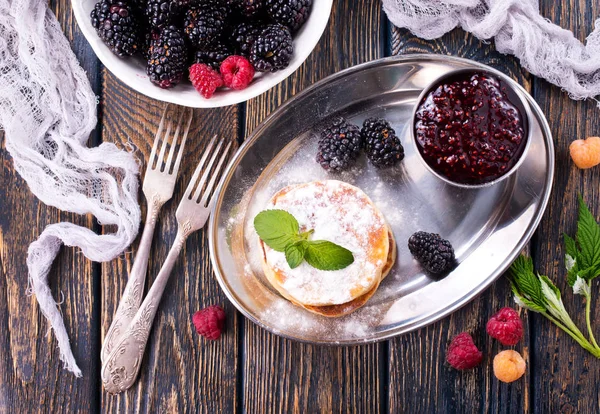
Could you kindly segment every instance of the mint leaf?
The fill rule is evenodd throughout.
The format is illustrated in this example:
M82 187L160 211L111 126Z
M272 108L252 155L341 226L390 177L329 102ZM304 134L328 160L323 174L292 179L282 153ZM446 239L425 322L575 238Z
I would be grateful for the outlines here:
M298 267L303 261L307 250L308 245L307 241L303 240L289 245L285 248L285 254L286 260L291 269Z
M578 258L580 254L575 241L571 237L564 233L565 252L566 250L565 259L565 267L567 271L567 281L570 286L573 286L576 280L579 269L579 262Z
M558 299L561 299L561 293L560 291L548 277L544 275L538 275L539 279L549 287L554 294ZM543 290L543 285L542 288Z
M563 235L565 246L565 252L572 257L575 258L579 255L579 252L577 248L575 240L573 240L570 236L565 233Z
M585 280L580 277L577 277L575 282L572 287L573 289L574 294L582 295L584 296L589 300L590 300L591 292L590 285Z
M576 281L577 278L579 274L578 268L575 264L567 273L567 281L568 285L572 287ZM566 255L568 256L566 260L568 261L570 257L570 256Z
M532 259L524 255L520 255L520 256L516 258L509 269L513 276L517 276L518 274L527 273L533 274L534 270L533 269L533 264Z
M546 310L546 308L539 305L527 299L520 295L513 289L514 298L516 303L520 306L539 313L547 311Z
M579 196L579 215L577 227L578 227L576 236L580 249L580 255L576 258L580 260L579 267L581 269L600 268L600 227L584 202L581 196ZM595 274L588 274L586 279L592 278L596 276Z
M509 270L515 288L519 295L533 302L541 307L546 307L546 301L542 292L541 281L535 275L533 269L533 263L531 258L521 255L515 261L511 266Z
M273 209L260 212L254 219L254 228L262 241L274 250L285 253L287 263L293 269L299 266L304 259L312 266L320 270L337 270L342 269L353 263L354 257L350 251L329 241L309 241L308 238L314 233L312 229L299 234L299 223L291 214L283 210Z
M595 278L597 276L598 272L598 267L591 267L586 269L580 270L576 275L586 280L591 280Z
M320 270L330 271L343 269L354 262L354 258L352 252L338 245L328 241L310 241L309 240L304 258L311 266Z
M278 210L277 209L261 211L254 219L254 228L262 241L274 250L284 252L287 246L294 243L300 239L299 233L299 224L293 215L283 210Z
M541 284L541 289L547 303L546 310L553 316L567 325L569 324L573 325L572 321L566 310L562 301L559 289L554 285L550 279L545 276L541 275L539 277Z
M306 232L300 233L300 235L299 235L302 240L308 240L309 236L313 234L314 233L314 229L312 229Z

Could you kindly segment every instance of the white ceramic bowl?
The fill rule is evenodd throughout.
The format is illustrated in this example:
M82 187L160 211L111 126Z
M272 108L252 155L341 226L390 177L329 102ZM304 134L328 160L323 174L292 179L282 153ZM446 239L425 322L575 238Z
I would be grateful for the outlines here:
M190 107L205 108L227 106L246 101L259 95L281 82L294 72L306 59L319 40L328 22L331 11L333 0L313 0L312 9L308 19L301 29L294 35L294 52L291 62L286 69L273 73L258 73L248 88L240 91L226 90L220 90L210 99L203 98L192 86L189 82L184 82L171 89L162 89L152 84L148 79L145 62L140 57L120 58L112 53L97 35L90 21L90 14L97 0L73 0L72 5L75 17L82 32L101 62L117 77L128 86L143 94L155 99Z

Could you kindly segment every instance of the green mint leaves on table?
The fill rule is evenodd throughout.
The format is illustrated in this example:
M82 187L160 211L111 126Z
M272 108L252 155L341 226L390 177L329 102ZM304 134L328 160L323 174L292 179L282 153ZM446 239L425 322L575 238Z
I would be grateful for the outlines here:
M297 267L304 261L316 269L328 271L343 269L354 262L353 254L347 249L329 241L317 240L309 240L309 236L315 231L313 230L300 233L300 226L294 216L286 211L274 209L260 212L254 219L254 227L261 240L271 248L276 251L285 253L286 262L293 269Z
M600 226L592 215L580 195L579 200L579 214L575 239L565 234L564 238L565 248L565 265L567 272L567 282L572 288L574 293L586 297L586 322L588 333L587 339L571 319L563 304L560 291L547 276L535 274L532 259L521 255L510 267L511 284L515 300L519 305L532 311L540 313L568 334L585 349L593 355L600 359L600 348L596 341L592 330L590 318L591 306L591 288L592 280L600 274Z

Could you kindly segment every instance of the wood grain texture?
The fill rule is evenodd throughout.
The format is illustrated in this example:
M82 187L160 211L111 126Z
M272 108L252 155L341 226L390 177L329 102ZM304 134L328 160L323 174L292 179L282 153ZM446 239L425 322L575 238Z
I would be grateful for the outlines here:
M600 218L600 171L597 167L589 170L578 170L570 159L568 148L571 140L600 135L600 119L598 105L592 101L583 102L570 100L566 93L542 80L536 79L534 83L534 97L547 117L553 135L556 148L556 158L554 187L548 208L536 235L536 243L533 252L536 269L552 278L563 292L565 306L578 326L585 333L584 302L581 296L574 296L567 284L563 260L564 255L562 233L575 234L577 217L577 194L581 193L596 218ZM564 413L600 413L600 378L599 361L578 346L572 339L539 315L532 315L532 372L532 399L535 413L559 412ZM582 42L592 30L594 21L600 13L600 4L596 2L572 1L569 5L543 2L542 14L562 27L573 31ZM598 303L598 280L593 287L592 320L597 329L600 318L600 307ZM596 329L596 337L600 332Z
M101 336L106 333L123 290L137 245L113 262L96 266L72 249L63 249L51 272L50 282L56 298L63 292L62 310L75 355L85 377L77 379L62 369L56 343L33 297L27 296L26 250L47 224L64 220L101 230L91 218L67 214L45 206L34 198L16 172L5 148L0 147L0 337L0 412L179 412L228 413L232 412L333 413L357 412L426 413L479 412L600 413L600 375L597 361L539 315L522 312L526 327L526 338L516 347L529 363L525 378L513 384L500 384L492 374L491 359L502 348L485 334L484 322L501 306L513 306L506 280L500 279L481 296L451 316L428 327L384 343L355 347L317 347L278 338L244 319L225 298L212 275L204 230L194 235L187 242L161 304L137 385L121 396L111 396L103 391L98 377ZM582 192L596 217L600 217L600 170L577 171L567 156L570 140L600 134L600 120L595 102L573 102L559 89L529 76L512 58L494 52L494 47L457 30L436 41L419 40L405 30L387 29L379 0L338 0L322 41L299 70L279 86L241 106L210 110L197 110L174 198L164 208L156 231L149 269L150 281L157 273L176 234L175 209L207 139L215 133L241 140L287 99L321 78L347 67L390 54L426 52L462 56L492 65L513 77L531 91L550 122L557 149L555 185L550 204L531 247L537 269L550 275L565 292L565 304L572 314L583 314L583 301L567 292L562 260L561 232L575 233L577 192ZM103 140L128 148L133 143L143 171L163 105L128 89L100 65L73 19L69 0L52 0L51 5L100 98L99 116L100 126L90 139L92 146ZM575 0L559 3L542 0L542 14L584 39L600 12L598 3ZM461 331L470 331L485 354L484 364L472 372L458 372L447 367L444 357L448 339ZM226 333L220 341L207 342L198 337L191 324L191 314L202 307L217 303L224 306L228 316ZM598 297L593 303L595 320L600 316ZM583 319L575 318L583 328Z
M0 309L0 383L0 412L62 412L91 411L98 407L98 376L94 374L99 369L95 356L99 351L99 343L97 314L100 304L95 295L95 286L99 273L96 267L73 248L62 248L49 276L50 287L62 313L75 357L83 373L83 378L78 379L63 368L56 342L48 323L39 310L35 297L27 294L28 287L26 259L28 245L35 240L47 225L61 221L66 221L93 228L94 224L91 217L65 213L43 204L32 195L24 180L16 173L0 132L0 141L3 145L0 151ZM68 0L51 2L51 8L56 15L90 79L93 89L97 90L99 64L73 19ZM93 133L90 140L91 145L97 142L97 134Z
M138 382L124 394L115 397L102 391L102 409L108 412L233 412L239 402L236 398L238 353L237 344L238 317L232 305L226 300L213 276L209 258L206 230L191 235L176 264L159 308L143 362ZM222 109L196 110L173 198L163 208L157 225L149 262L147 288L157 274L174 240L177 229L175 211L208 140L215 134L235 140L239 127L237 106ZM164 105L129 89L108 72L102 70L103 94L102 98L103 116L103 141L114 142L121 147L133 145L142 164L142 178ZM105 335L118 305L136 250L135 245L127 255L102 266L102 331ZM218 341L205 341L195 331L191 321L192 313L214 303L223 305L228 316L226 334ZM140 201L145 208L145 198L140 193Z
M389 341L389 409L394 413L499 412L511 413L529 411L529 372L519 381L509 385L500 383L492 373L492 357L502 349L498 342L491 339L485 332L485 324L490 316L504 306L514 307L506 280L500 279L476 299L449 317L420 330ZM527 89L531 88L530 78L514 59L496 52L492 45L483 43L461 30L456 30L433 42L419 39L406 30L391 28L392 54L423 53L445 54L469 58L495 67L518 81ZM461 372L450 368L445 362L446 349L450 338L463 331L471 333L476 343L485 356L481 366L471 371ZM527 335L516 348L527 358L529 351L529 339ZM522 314L527 328L527 314Z
M385 406L384 383L384 359L382 355L383 343L357 347L328 347L307 345L280 338L245 320L243 344L243 411L251 413L315 413L378 412ZM380 4L377 0L351 0L335 2L328 28L315 49L300 69L285 82L247 103L246 112L246 130L248 134L271 112L287 99L313 83L332 73L356 64L383 57L384 44L383 29L381 25Z

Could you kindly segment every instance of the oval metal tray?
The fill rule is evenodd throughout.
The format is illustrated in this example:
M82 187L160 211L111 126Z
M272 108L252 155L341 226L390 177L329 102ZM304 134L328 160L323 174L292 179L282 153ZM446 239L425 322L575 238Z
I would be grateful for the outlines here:
M272 332L295 340L325 344L354 344L381 340L422 327L443 317L470 301L505 271L529 240L539 223L550 195L554 165L554 149L547 122L534 100L516 83L517 88L526 96L534 115L532 141L524 163L513 176L493 186L479 189L462 189L448 185L429 172L408 140L412 107L421 91L436 77L456 68L477 67L495 71L485 65L465 59L434 55L409 55L383 59L350 68L322 80L288 101L260 125L238 151L221 180L209 229L210 253L217 279L229 299L249 319ZM396 265L367 304L353 314L340 318L327 318L310 313L283 299L264 278L256 250L257 237L252 230L252 220L276 191L289 184L327 178L339 179L358 186L367 193L387 218L397 240L398 254ZM396 168L379 172L363 159L352 170L341 175L330 175L320 168L314 160L319 132L324 122L334 115L341 115L359 125L369 116L380 116L388 119L403 141L407 157ZM460 265L443 280L435 280L425 275L408 251L407 239L416 230L435 232L452 241Z

